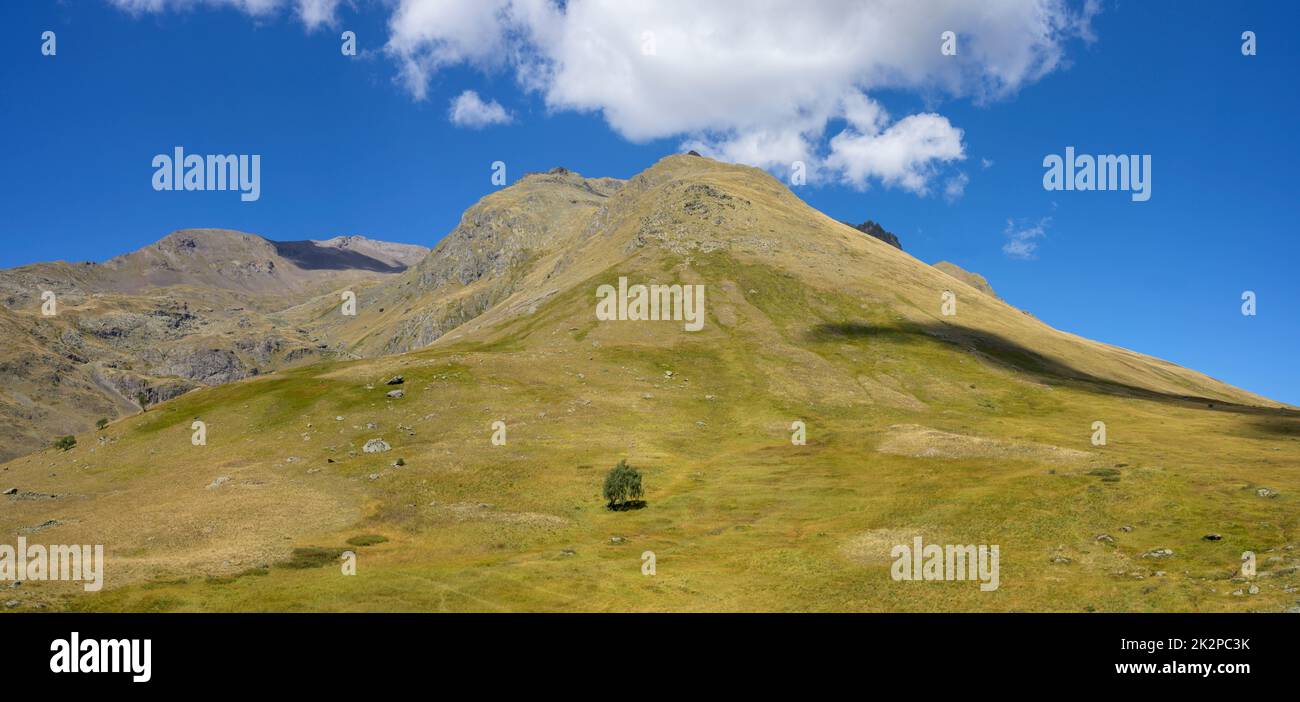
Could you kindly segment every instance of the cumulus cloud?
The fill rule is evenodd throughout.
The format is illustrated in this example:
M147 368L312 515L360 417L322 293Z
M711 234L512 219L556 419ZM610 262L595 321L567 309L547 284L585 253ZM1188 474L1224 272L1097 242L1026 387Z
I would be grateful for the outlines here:
M274 12L282 5L282 0L109 0L110 4L133 14L188 10L200 7L227 7L236 9L255 17L265 16Z
M1027 260L1035 258L1038 245L1038 239L1045 237L1047 229L1051 222L1051 217L1045 217L1032 224L1024 219L1018 220L1008 219L1004 234L1007 239L1002 248L1004 254L1012 258Z
M481 128L496 124L506 124L511 122L512 118L502 105L494 100L485 103L475 91L467 90L452 100L449 112L449 117L452 123L458 126L473 128Z
M944 188L944 197L950 203L957 202L964 194L965 189L969 182L969 177L963 171L948 179Z
M861 100L854 100L844 115L850 126L831 138L825 165L840 174L846 182L857 188L865 188L870 179L878 179L887 186L896 186L918 194L926 194L931 176L940 164L965 158L961 130L954 128L945 117L931 113L912 115L887 126L889 118L882 108Z
M323 26L334 27L337 23L337 10L343 0L295 0L295 12L309 32Z
M1001 99L1063 65L1065 41L1090 35L1091 1L1075 11L1062 0L934 0L930 2L837 0L798 4L775 0L752 0L743 4L671 0L651 2L572 0L562 6L545 0L401 0L390 22L389 52L399 60L403 82L416 98L423 98L431 75L444 66L466 64L485 69L512 67L521 85L540 94L549 109L599 113L618 134L633 141L678 137L683 145L726 160L785 170L793 160L806 162L811 178L833 178L862 189L872 182L923 194L946 164L965 158L961 132L942 115L926 112L892 121L867 93L893 88L986 101ZM950 28L962 37L956 58L940 53L941 34ZM828 134L841 119L848 126Z
M1090 42L1098 1L1036 0L822 0L810 3L764 0L733 3L692 0L392 0L385 51L397 64L399 82L417 101L426 99L433 76L451 66L467 66L489 73L512 72L522 89L538 94L549 110L597 113L617 134L636 142L668 138L719 158L785 171L794 160L805 162L810 179L836 180L862 189L872 182L925 194L938 177L952 184L952 163L964 159L962 132L934 110L890 119L872 96L884 91L917 94L933 105L942 95L982 103L1009 97L1024 86L1066 65L1066 43L1075 38ZM278 0L111 0L124 8L202 3L235 5L254 15ZM941 54L942 33L951 30L959 37L956 57Z

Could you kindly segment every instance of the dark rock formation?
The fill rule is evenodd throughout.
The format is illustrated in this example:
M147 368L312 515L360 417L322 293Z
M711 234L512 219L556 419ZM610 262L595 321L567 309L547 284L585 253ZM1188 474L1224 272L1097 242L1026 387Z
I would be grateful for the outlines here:
M866 234L867 234L901 250L902 248L901 243L896 235L886 230L879 224L871 220L868 220L862 224L856 225L842 221L842 223Z

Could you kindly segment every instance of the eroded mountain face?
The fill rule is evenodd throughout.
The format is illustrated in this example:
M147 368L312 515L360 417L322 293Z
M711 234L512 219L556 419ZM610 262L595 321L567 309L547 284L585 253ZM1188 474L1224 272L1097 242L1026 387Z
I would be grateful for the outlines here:
M199 387L217 385L333 355L329 343L292 324L281 313L295 305L346 288L358 288L399 274L428 253L423 247L374 241L360 237L338 237L325 241L272 242L254 235L224 230L178 231L147 247L100 263L44 263L0 271L0 323L5 331L0 347L0 459L49 445L53 437L85 431L100 419L114 419ZM45 315L50 301L56 314Z

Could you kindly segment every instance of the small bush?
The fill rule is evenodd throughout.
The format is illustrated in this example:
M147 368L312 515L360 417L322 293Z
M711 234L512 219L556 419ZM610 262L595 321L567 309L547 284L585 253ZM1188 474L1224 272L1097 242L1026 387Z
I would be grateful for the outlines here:
M107 425L109 421L107 418L100 418L96 423L96 428L99 430L103 430Z
M68 435L69 436L64 436L58 439L54 442L54 447L58 448L64 451L69 450L75 446L77 442L74 436Z
M348 544L354 546L361 547L374 545L388 541L385 536L373 534L353 536L347 540Z
M643 494L641 473L626 463L626 459L621 459L606 476L603 489L603 495L607 502L607 508L614 510L626 509L636 505L645 505L639 499Z

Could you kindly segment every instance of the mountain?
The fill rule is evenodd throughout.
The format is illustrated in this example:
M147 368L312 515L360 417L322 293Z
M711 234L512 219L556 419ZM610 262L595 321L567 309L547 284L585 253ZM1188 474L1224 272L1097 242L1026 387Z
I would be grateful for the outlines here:
M935 268L972 287L988 296L997 297L992 287L984 276L966 270L952 263L945 261L933 264Z
M338 237L324 241L273 242L255 235L224 230L186 230L172 233L156 243L102 263L43 263L0 271L0 322L6 333L0 347L0 459L49 445L54 437L85 431L97 421L138 411L141 395L151 405L198 387L225 383L331 354L329 347L303 329L290 326L277 312L344 287L361 287L396 275L428 254L424 247L373 241L362 237ZM54 293L55 315L42 314L45 292Z
M667 157L628 181L585 177L563 170L531 175L482 199L420 264L358 290L358 314L346 317L331 296L307 300L281 314L340 351L333 358L188 393L79 437L77 447L29 454L0 466L0 479L16 492L0 512L0 527L48 543L104 543L109 553L106 591L90 596L58 582L23 586L18 606L105 610L574 610L625 611L1280 610L1293 605L1300 580L1293 499L1300 493L1300 411L1168 362L1054 329L977 287L814 210L764 171L685 155ZM927 543L1000 546L1000 585L989 593L970 582L900 582L891 577L892 548L919 537ZM683 300L703 289L702 326L692 332L689 319L602 320L596 310L610 292L638 285L682 285ZM623 457L643 474L644 508L607 510L600 492L607 470ZM1255 589L1234 581L1246 549L1264 555ZM356 554L357 577L342 576L334 560L345 550ZM196 419L206 426L206 446L190 442Z
M902 246L898 237L894 234L885 230L881 225L871 220L856 225L846 222L842 223L888 244L902 251Z

